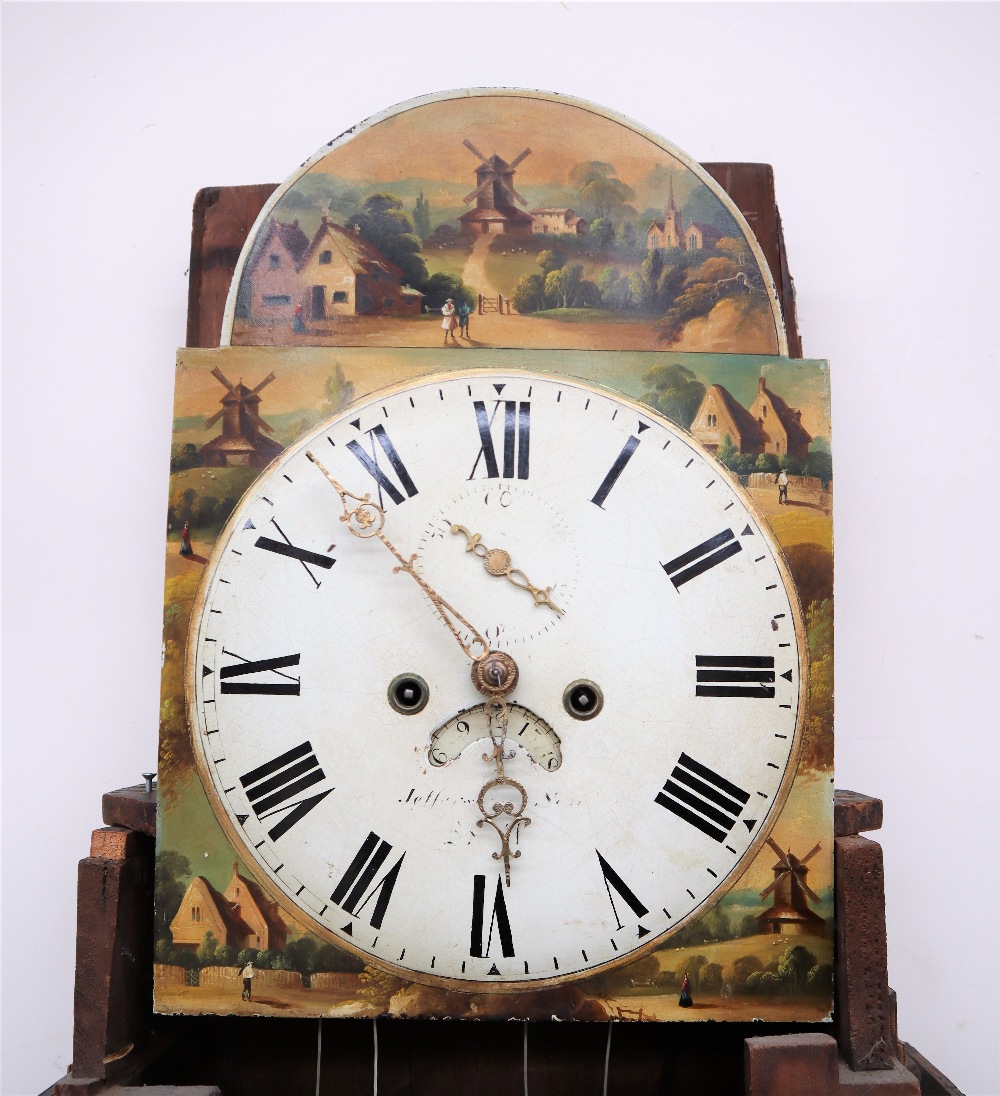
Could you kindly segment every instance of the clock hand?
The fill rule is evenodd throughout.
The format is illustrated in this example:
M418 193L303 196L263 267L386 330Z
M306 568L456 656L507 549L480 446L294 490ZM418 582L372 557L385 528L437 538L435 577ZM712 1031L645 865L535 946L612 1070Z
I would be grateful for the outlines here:
M489 574L498 577L506 577L511 584L530 593L534 597L535 606L547 606L559 615L563 615L564 611L553 602L550 595L553 587L539 588L534 586L523 571L511 568L511 557L504 549L490 549L481 543L481 534L471 534L464 526L453 524L449 527L453 534L463 533L467 539L466 552L471 552L483 560L484 568Z
M344 511L340 520L346 523L351 533L362 539L378 538L398 561L400 565L393 568L393 574L403 570L410 575L427 595L463 651L473 662L473 680L481 690L492 694L497 686L507 693L512 689L517 677L516 665L508 685L505 689L503 672L495 687L492 682L497 667L489 666L485 689L479 682L476 672L477 666L491 654L487 640L470 622L433 589L415 568L416 553L407 560L383 532L385 511L371 500L370 495L358 496L346 490L311 452L307 451L305 455L325 476L340 496ZM455 621L467 628L474 638L470 645L464 641L455 625ZM348 502L349 497L359 505L351 507ZM474 653L477 645L482 649Z

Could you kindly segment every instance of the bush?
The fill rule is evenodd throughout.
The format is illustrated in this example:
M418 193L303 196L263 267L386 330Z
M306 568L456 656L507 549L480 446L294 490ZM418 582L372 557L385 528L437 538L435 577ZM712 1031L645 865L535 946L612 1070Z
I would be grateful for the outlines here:
M832 455L826 451L814 451L808 453L806 460L806 474L819 478L824 489L828 488L832 478Z
M750 976L761 971L762 965L760 960L754 955L746 955L737 958L728 964L723 973L723 995L727 996L746 992Z
M248 963L256 963L259 952L257 948L247 948L240 951L236 958L236 965L242 968Z
M272 949L266 949L258 952L253 964L261 969L273 969L274 960L278 957L279 953Z
M172 943L168 937L162 937L156 941L154 949L154 955L156 963L169 963L172 949Z
M194 969L200 966L197 954L189 949L183 948L173 948L170 953L169 960L169 964L180 966L186 969Z
M775 996L785 990L785 983L778 973L765 970L752 973L747 980L747 989L749 993L767 996Z
M454 301L456 308L464 301L471 308L475 306L477 302L476 295L459 277L442 272L429 276L418 288L424 293L424 306L430 311L439 311L450 297Z
M234 966L236 959L236 952L234 948L228 945L223 944L216 947L215 952L215 964L221 966Z
M170 472L177 472L196 467L203 466L203 459L198 447L191 443L176 443L171 446L170 465Z
M701 970L699 978L699 989L709 993L716 993L720 991L722 987L722 966L718 963L710 963Z
M540 310L546 307L545 292L545 280L543 274L524 274L519 278L512 295L512 301L517 311L522 314L529 314Z
M829 963L823 963L815 965L808 973L805 984L805 991L811 995L822 996L828 996L832 990L834 971L833 965Z

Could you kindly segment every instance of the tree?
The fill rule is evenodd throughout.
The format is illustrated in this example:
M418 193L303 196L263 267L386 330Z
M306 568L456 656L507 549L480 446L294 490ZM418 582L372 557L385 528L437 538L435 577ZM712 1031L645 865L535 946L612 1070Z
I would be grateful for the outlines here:
M324 385L325 403L324 411L334 414L352 401L355 394L355 388L353 382L347 380L341 363L337 360L334 364L334 370L327 378Z
M722 985L722 974L723 970L722 965L716 962L712 962L707 964L700 972L699 981L699 989L709 993L717 993L721 991Z
M825 996L832 992L834 969L831 963L821 963L813 967L808 973L806 978L805 989L810 995Z
M599 277L598 286L603 304L607 307L619 311L628 311L635 308L635 300L629 279L621 276L620 271L615 267L608 266L603 269Z
M413 213L413 224L415 233L425 240L430 234L430 204L424 197L423 191L421 190L416 200Z
M529 314L545 308L545 279L543 275L531 273L522 275L515 286L512 296L512 301L517 311L522 314Z
M741 919L738 931L738 936L743 938L753 936L758 934L758 925L757 918L752 914L747 913Z
M290 941L285 948L285 958L292 969L304 973L309 973L316 969L314 961L318 947L317 941L312 936L303 936L295 940Z
M165 850L157 854L154 893L156 937L169 937L169 926L180 906L191 875L191 867L189 858L173 850Z
M679 364L657 366L649 370L644 377L646 388L642 399L666 416L686 429L690 427L706 391L705 386L697 379L692 371Z
M720 906L716 906L707 913L704 918L706 929L713 940L729 940L732 936L731 926L728 916Z
M361 209L350 218L350 223L358 228L362 236L376 247L382 255L402 269L408 283L419 289L428 277L426 265L420 255L422 244L421 238L413 233L413 224L408 214L404 211L401 199L391 193L381 192L366 197Z
M604 218L616 213L619 217L626 213L634 215L635 210L626 204L636 197L634 190L618 178L615 168L609 163L601 161L589 161L577 165L570 171L570 180L577 188L581 204L596 218Z
M736 459L739 455L739 450L729 434L726 434L723 438L723 443L716 454L721 464L723 464L732 471L736 471Z
M686 972L694 989L700 986L699 980L700 972L708 963L707 957L701 954L699 954L688 958L684 961L676 968L678 977L681 980Z
M752 974L761 970L762 965L760 959L753 955L745 955L735 959L726 966L723 975L722 994L726 996L746 992L748 980Z
M545 280L545 289L546 297L556 299L558 306L564 308L571 307L575 302L576 295L581 283L584 270L583 263L572 263L547 273Z
M829 450L818 449L809 451L806 460L805 474L819 478L824 489L828 488L832 478L832 456Z
M172 944L169 936L157 939L154 949L154 954L155 962L160 963L168 963L170 960L170 956L172 949Z
M566 260L555 251L550 249L546 249L539 252L536 257L536 261L541 270L544 277L561 268Z
M364 969L364 962L355 956L330 944L324 944L319 947L313 960L314 970L319 971L358 973Z
M807 974L816 964L816 958L808 949L801 945L795 945L784 952L779 961L778 968L778 975L787 982L797 993L803 988Z
M176 443L171 446L170 467L170 472L176 472L203 465L203 460L199 448L191 442L186 443Z
M236 951L231 945L221 944L215 948L215 961L216 965L225 966L234 966L236 959Z
M215 961L215 954L218 944L218 940L212 931L207 931L204 935L203 940L197 951L197 956L199 963L203 966L213 965Z

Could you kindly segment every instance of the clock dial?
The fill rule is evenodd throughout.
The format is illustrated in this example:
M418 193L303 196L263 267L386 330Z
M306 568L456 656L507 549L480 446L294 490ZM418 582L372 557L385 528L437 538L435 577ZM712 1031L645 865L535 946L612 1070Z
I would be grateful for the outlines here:
M752 502L696 441L641 406L582 383L537 374L476 372L429 378L360 402L289 449L264 473L230 519L210 562L189 637L188 686L194 749L209 799L250 868L274 895L323 936L411 979L481 988L528 989L593 972L655 945L726 892L764 841L792 781L804 704L802 624L788 569ZM472 682L476 632L492 651L476 668L481 677L517 670L516 686L497 703ZM355 536L341 517L358 501L341 497L334 485L382 510L382 525ZM509 828L510 861L505 866L498 826Z

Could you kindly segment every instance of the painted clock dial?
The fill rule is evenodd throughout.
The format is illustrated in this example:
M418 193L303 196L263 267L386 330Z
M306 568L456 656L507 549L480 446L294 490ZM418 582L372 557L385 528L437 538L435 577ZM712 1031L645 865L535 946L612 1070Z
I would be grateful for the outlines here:
M751 500L691 437L640 405L584 383L534 373L477 371L432 377L361 401L284 452L244 498L218 541L201 590L189 640L188 687L195 753L207 797L248 865L270 892L324 937L412 980L477 988L531 989L626 961L663 939L732 886L773 825L793 775L804 705L802 622L788 570ZM506 702L506 731L471 677L476 632L520 671ZM416 581L377 537L352 536L336 484L382 508L385 536L423 581ZM498 736L510 810L488 820L497 789L481 794L495 774ZM509 828L506 864L500 831Z

